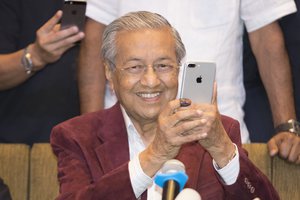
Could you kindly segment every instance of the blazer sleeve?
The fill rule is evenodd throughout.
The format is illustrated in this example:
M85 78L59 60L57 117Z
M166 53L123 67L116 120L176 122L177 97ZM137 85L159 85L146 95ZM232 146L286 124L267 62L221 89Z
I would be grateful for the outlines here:
M51 144L54 152L58 159L58 177L60 185L58 200L80 200L85 199L89 200L98 199L136 199L133 191L131 185L128 168L128 162L106 173L100 166L95 164L96 157L91 150L87 151L86 147L89 144L82 145L72 137L72 131L60 126L56 126L52 131L51 136Z
M275 200L280 199L278 194L271 183L268 179L250 160L246 151L242 147L240 140L240 131L238 122L234 120L227 124L225 128L229 136L232 140L238 147L239 155L240 167L240 171L237 180L234 184L230 185L223 185L225 190L226 195L226 199L234 200L259 198L262 199Z

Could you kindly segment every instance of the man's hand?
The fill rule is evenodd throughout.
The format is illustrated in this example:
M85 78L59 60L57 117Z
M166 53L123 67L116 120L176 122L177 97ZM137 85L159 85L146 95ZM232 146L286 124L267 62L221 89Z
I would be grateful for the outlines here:
M60 31L60 25L58 23L62 16L62 11L57 11L57 13L42 26L36 33L36 40L33 44L29 46L29 50L28 51L32 54L32 58L35 71L42 69L46 64L54 62L58 60L62 55L62 54L75 45L76 42L80 40L84 37L84 33L79 31L78 27L74 26Z
M166 161L175 157L183 144L191 142L197 142L206 149L217 163L219 167L225 166L232 157L232 156L235 151L235 147L223 127L220 115L218 111L216 97L216 83L214 89L213 101L212 104L199 104L191 102L184 102L178 99L170 102L160 114L158 120L158 125L155 137L153 141L149 146L148 150L156 162L162 164ZM151 171L152 175L156 171Z
M296 164L300 164L300 137L295 134L288 132L280 132L274 136L268 141L268 145L270 156L274 156L278 154L278 155L284 159L288 160L288 161Z
M172 159L176 157L182 145L186 143L192 142L196 142L200 139L207 135L205 133L203 136L203 131L197 131L193 129L203 125L203 123L201 120L201 116L203 116L203 112L196 109L194 109L190 106L186 107L181 107L181 101L178 99L171 101L164 107L158 118L157 125L155 132L154 138L150 142L149 146L142 152L139 157L142 169L148 176L152 177L162 166L166 161Z
M160 114L158 120L158 124L155 137L151 145L155 153L165 161L166 161L175 157L183 144L195 141L197 141L207 134L202 135L206 130L201 130L196 127L203 127L203 121L201 120L203 116L203 112L199 110L195 107L191 105L187 107L181 107L182 101L177 99L170 102Z
M214 86L213 98L211 104L204 107L204 112L206 117L204 117L205 125L207 129L206 135L198 141L200 145L204 147L210 154L216 162L220 168L221 168L227 165L229 160L231 160L235 151L235 148L231 140L227 134L224 128L222 123L220 114L218 110L217 103L217 85L215 81Z

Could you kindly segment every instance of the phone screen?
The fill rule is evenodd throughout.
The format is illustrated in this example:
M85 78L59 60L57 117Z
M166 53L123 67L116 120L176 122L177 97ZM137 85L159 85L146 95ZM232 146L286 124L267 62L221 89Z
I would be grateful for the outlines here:
M84 31L85 17L86 5L86 1L65 1L63 7L62 12L63 10L63 16L61 22L61 29L65 29L75 25L76 26L78 27L80 31Z

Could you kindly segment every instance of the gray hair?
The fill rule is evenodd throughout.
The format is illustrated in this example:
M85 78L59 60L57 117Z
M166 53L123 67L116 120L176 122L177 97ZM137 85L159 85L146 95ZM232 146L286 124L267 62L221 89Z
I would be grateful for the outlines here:
M108 25L104 31L102 39L102 45L101 49L102 57L106 60L110 61L109 64L111 69L115 68L114 64L115 58L117 53L116 46L116 37L117 33L124 30L127 31L133 31L146 28L153 29L157 29L167 27L169 27L172 35L173 35L175 42L175 51L178 64L183 59L186 53L185 47L177 30L173 27L170 24L165 18L158 14L145 11L140 11L136 12L131 12L115 20Z

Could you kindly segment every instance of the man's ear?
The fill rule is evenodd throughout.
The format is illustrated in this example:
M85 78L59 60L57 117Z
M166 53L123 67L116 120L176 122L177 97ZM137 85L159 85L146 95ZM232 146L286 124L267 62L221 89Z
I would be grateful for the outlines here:
M113 73L109 65L109 62L108 61L104 61L105 70L105 74L106 78L108 81L111 91L114 91L113 82L113 76L112 72Z
M105 61L103 63L105 67L105 75L107 80L110 80L112 75L111 76L111 71L109 66L109 62Z

